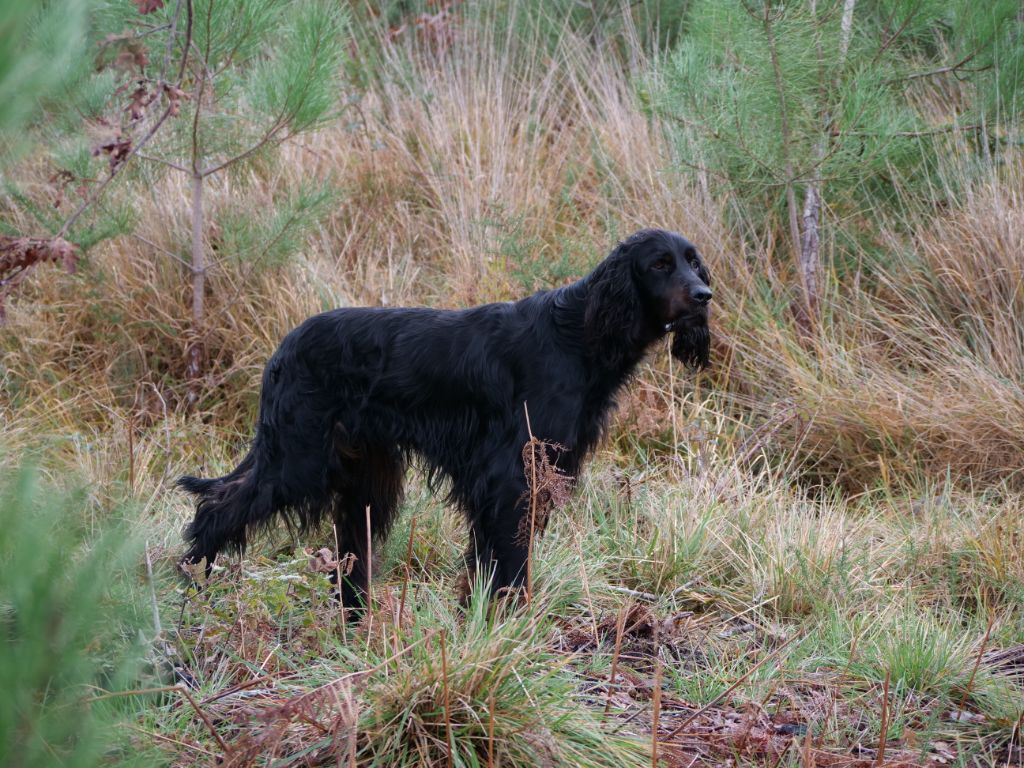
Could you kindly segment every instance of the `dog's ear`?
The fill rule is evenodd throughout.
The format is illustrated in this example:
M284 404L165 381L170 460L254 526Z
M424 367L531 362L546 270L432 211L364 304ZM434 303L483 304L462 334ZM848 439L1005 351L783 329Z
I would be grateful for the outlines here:
M696 326L683 325L674 332L671 349L671 353L674 357L693 369L698 370L705 368L709 365L710 357L710 332L708 324Z
M609 367L618 366L638 345L641 331L642 309L633 273L632 261L627 244L620 244L591 275L588 288L584 320L585 342L592 355L603 361Z

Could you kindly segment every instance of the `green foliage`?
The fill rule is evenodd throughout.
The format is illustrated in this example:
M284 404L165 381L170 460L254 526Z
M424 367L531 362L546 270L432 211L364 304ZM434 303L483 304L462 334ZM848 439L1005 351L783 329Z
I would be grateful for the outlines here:
M124 703L89 700L99 692L125 686L134 667L136 624L132 608L118 589L138 549L118 526L104 526L100 532L93 531L81 511L86 501L81 495L63 497L41 486L36 473L25 469L0 488L0 689L0 751L9 765L85 767L125 760L118 750L123 736L113 729L125 716Z
M337 202L338 192L327 186L317 188L310 186L281 196L266 217L255 217L250 209L234 208L219 216L224 255L255 266L260 269L283 266L294 255L300 251L307 237Z
M164 147L163 157L190 166L193 158L201 170L209 170L311 128L330 116L340 93L347 16L339 5L326 2L295 2L272 0L238 3L221 0L196 0L190 71L191 98L175 121L175 140ZM151 43L150 61L159 61L161 40ZM169 2L162 11L168 22L174 7Z
M1024 20L1018 0L993 0L981 6L964 0L956 3L936 3L948 13L948 29L956 61L966 60L965 68L978 89L976 111L991 123L999 123L1007 127L1016 122L1022 106L1020 94L1024 85Z
M503 0L493 4L469 4L467 14L473 23L505 25L523 32L528 32L532 41L550 55L556 52L568 34L620 51L624 38L636 34L644 48L650 49L669 45L677 39L690 6L691 0L651 0L640 3L624 3L619 0L595 0L585 3L574 0Z
M298 9L284 8L293 18L276 37L276 43L271 53L262 59L249 75L249 94L253 109L275 120L287 120L291 133L308 130L331 113L337 103L340 87L339 77L344 58L344 52L341 44L346 22L337 4L316 2L298 4Z
M918 122L901 97L897 86L888 82L894 72L888 62L872 63L876 43L862 34L853 35L845 62L839 55L840 27L835 3L825 3L816 15L803 4L785 5L783 12L773 9L766 23L759 7L750 10L739 2L703 2L695 4L686 39L666 62L663 72L665 87L658 95L658 109L674 118L681 157L686 164L709 169L707 174L725 183L748 215L758 222L782 212L787 184L820 176L828 180L830 190L842 190L846 203L854 203L856 190L867 191L893 167L908 170L922 160L912 139L900 135L914 130ZM772 60L778 63L778 81Z
M864 644L863 657L851 665L854 671L870 679L881 680L889 673L892 687L897 691L914 690L920 693L947 694L955 684L964 684L969 673L969 656L967 644L962 632L957 632L953 626L943 626L925 610L910 610L894 619L891 625Z
M92 3L88 0L0 0L0 105L0 153L8 154L19 130L37 112L42 98L53 97L74 73L75 67L83 62L86 51L87 12Z
M897 193L924 182L944 145L934 137L979 117L989 102L1004 111L1013 107L1022 51L1020 25L1012 19L1016 3L996 3L980 14L976 3L912 2L901 0L856 4L847 50L843 52L842 2L800 3L782 5L704 0L694 2L685 37L647 87L656 112L670 119L682 163L732 193L734 209L760 233L786 216L786 190L818 179L834 221L894 203ZM983 94L969 102L951 124L936 126L915 108L914 89L933 78L953 76L940 70L970 59L956 75L976 81Z

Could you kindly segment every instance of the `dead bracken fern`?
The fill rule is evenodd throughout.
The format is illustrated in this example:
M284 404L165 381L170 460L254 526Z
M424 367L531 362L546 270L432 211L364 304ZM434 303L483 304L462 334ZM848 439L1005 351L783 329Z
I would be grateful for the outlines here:
M557 443L543 441L534 436L530 423L528 406L524 401L524 415L526 420L529 438L523 449L522 455L527 488L519 503L528 503L528 513L522 517L514 540L516 544L527 547L525 591L527 604L533 601L533 544L536 533L543 531L553 509L566 503L570 495L574 478L568 476L551 461L551 457L568 449Z
M543 532L553 510L565 504L570 498L574 478L567 475L552 462L552 455L565 451L565 447L557 443L543 441L531 435L530 440L523 446L522 457L528 489L522 496L522 501L529 503L529 514L523 517L520 522L515 541L520 545L528 545L535 534Z
M19 237L2 236L0 240L0 323L4 320L5 299L12 288L38 264L49 262L60 263L69 274L76 271L79 254L78 250L72 243L61 237L45 238Z
M244 723L241 735L228 745L228 751L222 757L222 765L239 768L278 760L281 765L316 765L329 761L339 765L355 765L357 726L359 703L353 689L354 676L348 675L302 694L281 700L260 695L227 697L211 706L210 710L222 720L233 720Z

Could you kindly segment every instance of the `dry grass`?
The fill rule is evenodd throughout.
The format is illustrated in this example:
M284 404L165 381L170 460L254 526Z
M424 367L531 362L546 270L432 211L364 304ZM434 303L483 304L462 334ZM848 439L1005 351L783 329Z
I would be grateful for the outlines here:
M686 233L702 246L712 267L716 293L717 362L711 383L718 399L705 409L717 435L745 451L752 439L770 462L795 461L809 477L857 490L894 479L952 476L970 483L1019 482L1024 422L1021 262L1020 160L1009 156L1002 170L958 178L956 152L937 188L957 182L959 205L930 211L908 197L901 218L881 227L857 270L830 284L826 315L812 338L801 338L790 312L789 257L740 241L701 179L682 174L664 125L643 113L633 82L650 67L637 40L626 33L627 64L566 33L552 55L525 56L531 33L510 37L491 24L465 25L458 45L444 51L418 48L414 38L379 47L380 74L366 92L351 94L350 120L283 148L280 158L211 184L208 246L217 256L210 278L210 316L204 336L209 363L201 409L209 420L247 430L261 365L285 331L312 312L341 304L418 304L457 306L507 298L567 281L587 271L617 238L643 225L665 225ZM186 348L191 338L183 267L188 193L178 178L152 176L149 167L123 197L140 201L136 233L100 248L82 278L45 273L17 305L4 339L6 389L22 413L47 414L72 409L70 420L109 423L109 412L136 409L142 421L181 409ZM245 211L270 212L312 179L324 180L338 191L338 204L307 236L288 267L268 263L265 253L236 253L217 223ZM692 393L662 356L624 407L623 436L667 449L688 437L663 417L669 401Z

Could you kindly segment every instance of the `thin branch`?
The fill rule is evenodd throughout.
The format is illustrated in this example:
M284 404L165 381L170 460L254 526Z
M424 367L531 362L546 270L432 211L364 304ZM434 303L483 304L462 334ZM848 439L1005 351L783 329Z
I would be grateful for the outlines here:
M888 136L905 137L915 138L953 132L960 132L977 131L982 129L984 125L978 124L941 126L933 129L917 131L902 131L884 135ZM849 131L845 134L852 136L877 137L883 135L876 132L858 131Z
M974 51L955 64L942 67L932 70L905 75L900 77L885 81L887 85L944 74L951 73L955 74L977 56L978 51ZM967 70L973 72L983 71L991 67L986 66Z
M229 757L232 753L227 744L218 732L206 713L191 695L188 690L183 684L175 687L189 702L201 719L222 750L225 758Z
M190 267L189 262L173 252L155 243L133 231L129 235L166 256L175 260L186 267Z
M770 660L778 656L783 650L797 639L803 635L798 633L784 642L771 653L755 664L724 691L698 710L693 713L670 733L664 741L670 740L680 733L698 717L723 700L738 687L756 671Z
M58 237L65 237L71 228L90 207L94 205L110 184L139 152L154 136L163 124L176 110L175 103L171 102L142 138L135 143L122 162L112 169L107 178L91 191L90 195L80 205L63 224L57 234ZM186 0L187 21L186 28L186 42L178 77L174 87L180 88L184 75L184 71L188 56L187 52L192 36L192 0ZM172 26L171 37L175 34L176 28Z
M158 119L140 141L134 145L121 163L111 169L109 174L90 194L64 223L56 236L65 237L70 229L77 221L99 198L110 184L126 166L131 159L138 154L138 150L148 142L171 114L174 109L173 105L167 107Z
M649 602L656 603L661 599L659 595L653 593L636 590L625 587L614 585L608 585L607 589L611 591Z
M901 25L879 48L871 62L872 66L876 64L884 53L905 31L920 8L923 0L919 0L908 13ZM896 13L894 9L893 15Z
M146 154L140 153L136 153L139 158L153 163L161 164L184 173L191 173L191 171L186 167L172 161Z
M273 141L278 132L287 127L287 119L283 114L278 116L257 143L243 152L227 159L214 166L201 169L197 172L204 177L212 175L236 163L246 159L262 149Z

